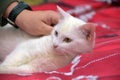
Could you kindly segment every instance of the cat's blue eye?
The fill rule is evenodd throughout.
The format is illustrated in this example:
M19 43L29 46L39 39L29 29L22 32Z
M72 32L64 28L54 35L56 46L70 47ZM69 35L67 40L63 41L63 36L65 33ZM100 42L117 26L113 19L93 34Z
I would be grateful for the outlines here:
M55 36L58 36L58 32L56 30L55 32Z

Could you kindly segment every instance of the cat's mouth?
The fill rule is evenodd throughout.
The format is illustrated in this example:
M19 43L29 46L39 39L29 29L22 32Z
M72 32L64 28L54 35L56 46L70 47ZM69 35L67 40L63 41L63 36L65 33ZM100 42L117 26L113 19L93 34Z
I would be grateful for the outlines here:
M58 55L68 55L72 54L72 51L67 50L69 49L62 48L57 45L53 44L53 48Z
M53 46L54 50L55 50L56 54L61 55L65 55L69 53L65 50L63 49L58 48L60 47L54 48L56 46Z

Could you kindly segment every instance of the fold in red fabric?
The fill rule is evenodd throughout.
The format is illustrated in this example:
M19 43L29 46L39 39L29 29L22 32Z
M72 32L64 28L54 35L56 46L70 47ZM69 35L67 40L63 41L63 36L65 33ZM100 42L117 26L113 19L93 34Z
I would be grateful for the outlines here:
M72 63L67 66L66 66L63 68L56 70L56 72L48 73L35 73L31 75L27 76L22 76L10 74L0 74L0 80L120 80L120 38L120 7L117 2L111 2L107 0L106 1L105 3L105 0L101 1L103 0L62 0L59 2L55 3L51 3L41 4L43 5L32 6L32 9L35 10L53 10L57 11L56 6L57 4L69 13L76 17L77 17L87 22L93 22L97 24L96 31L96 42L95 47L92 52L91 52L88 54L84 54L80 55L80 61L79 58L75 65L72 64Z

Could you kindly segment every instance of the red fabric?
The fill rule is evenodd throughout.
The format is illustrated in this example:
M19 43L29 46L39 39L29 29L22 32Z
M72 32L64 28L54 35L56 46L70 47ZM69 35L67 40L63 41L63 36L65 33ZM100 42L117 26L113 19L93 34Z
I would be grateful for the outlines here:
M56 71L61 72L59 73L54 73L50 74L46 73L36 73L32 75L28 76L21 76L9 74L0 74L0 80L91 80L94 78L97 78L97 80L120 80L120 39L120 6L118 6L103 2L97 2L101 0L95 1L91 0L62 0L61 2L55 3L49 3L32 7L34 11L35 10L56 10L56 4L63 8L65 10L69 12L69 11L73 11L70 13L74 16L79 17L84 16L88 22L93 22L97 24L98 24L96 31L97 35L96 36L96 42L94 50L90 53L81 55L82 56L79 63L77 65L74 69L74 71L72 75L65 75L62 73L69 72L72 65L73 64L70 64L67 66ZM83 11L76 12L74 11L76 7L76 6L84 8L83 9ZM90 14L92 11L92 10L94 11L93 15L91 15L92 17L87 16L86 14ZM87 9L84 7L89 6L92 8L90 8L88 7ZM63 3L64 1L64 5ZM78 76L78 79L77 78Z

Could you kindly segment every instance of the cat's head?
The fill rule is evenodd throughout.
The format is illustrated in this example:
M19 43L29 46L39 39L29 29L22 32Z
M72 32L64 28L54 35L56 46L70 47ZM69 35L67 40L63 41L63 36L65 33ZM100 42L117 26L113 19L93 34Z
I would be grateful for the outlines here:
M74 17L67 13L59 7L56 8L58 8L58 12L59 12L61 16L59 21L57 25L55 25L53 30L52 33L53 48L57 51L61 53L62 54L67 54L65 53L72 54L78 54L87 52L92 50L94 46L95 38L95 24L91 23L87 23L79 19Z

